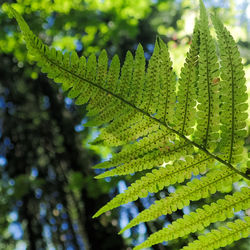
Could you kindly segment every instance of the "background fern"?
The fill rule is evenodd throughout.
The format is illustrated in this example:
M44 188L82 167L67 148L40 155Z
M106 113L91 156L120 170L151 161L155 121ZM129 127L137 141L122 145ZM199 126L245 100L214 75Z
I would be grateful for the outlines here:
M135 57L128 51L121 70L118 56L114 56L109 67L107 53L103 50L98 59L92 54L87 61L85 57L79 58L75 52L63 54L44 45L32 32L21 16L13 9L6 4L5 7L17 20L25 38L28 50L34 57L43 72L56 82L62 83L63 90L68 92L68 96L76 99L77 104L88 103L87 108L90 119L88 126L103 125L100 136L94 142L115 146L122 146L122 150L109 161L100 164L95 167L109 169L96 178L101 178L144 171L144 176L137 180L123 193L118 195L97 212L94 217L128 202L147 196L148 192L155 193L172 184L183 183L176 191L165 198L155 202L152 206L142 212L127 225L123 231L142 222L152 220L164 214L169 214L187 205L192 201L207 197L242 179L249 180L250 178L246 173L246 162L240 162L244 158L243 139L246 134L247 98L244 74L239 52L231 35L216 16L211 16L217 35L220 58L218 58L214 41L210 34L208 18L204 5L200 1L200 18L196 20L193 36L193 40L177 84L166 45L160 38L156 39L154 52L147 67L142 46L138 46ZM249 208L250 204L249 188L242 188L239 192L211 204L175 222L170 226L153 234L143 243L134 249L141 249L166 240L171 240L202 229L212 223L230 218L234 212ZM221 227L187 246L191 249L212 249L224 246L249 234L249 218L227 224L227 227ZM200 174L201 178L190 178ZM211 216L203 217L210 212ZM185 184L186 178L191 180ZM191 223L192 227L187 227Z

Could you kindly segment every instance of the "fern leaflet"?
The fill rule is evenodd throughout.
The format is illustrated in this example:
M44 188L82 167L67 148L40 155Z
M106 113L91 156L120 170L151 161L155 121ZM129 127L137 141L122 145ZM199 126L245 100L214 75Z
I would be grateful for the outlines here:
M197 249L217 249L221 247L225 247L233 242L238 240L242 238L247 238L250 233L250 217L244 217L244 221L239 219L234 222L231 222L227 223L227 227L222 226L217 229L219 230L213 230L209 233L205 235L199 236L199 239L191 243L187 246L182 249L184 250L188 250L188 249L192 250Z

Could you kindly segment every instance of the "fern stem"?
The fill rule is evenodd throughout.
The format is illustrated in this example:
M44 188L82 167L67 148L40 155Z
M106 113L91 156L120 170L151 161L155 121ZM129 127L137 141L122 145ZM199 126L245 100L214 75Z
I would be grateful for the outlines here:
M209 74L208 63L208 59L207 40L206 43L206 67L207 83L208 100L208 113L207 126L205 139L204 143L204 147L206 147L207 146L209 130L210 130L210 120L211 104L211 98L210 89Z
M123 98L99 85L74 73L59 65L58 65L52 61L44 55L49 62L67 73L72 75L80 80L84 81L94 86L94 87L98 88L123 102L137 111L141 113L150 118L159 124L163 125L165 127L172 132L176 134L183 139L189 143L190 143L208 155L225 165L238 174L247 179L250 180L250 176L242 172L237 169L231 164L225 161L219 157L208 151L207 149L191 140L176 130L172 128L164 122L154 117L145 111L140 108L137 107L133 104Z
M229 159L229 163L231 163L233 151L234 134L234 118L235 120L234 113L234 74L232 62L231 54L229 54L230 64L231 72L232 82L231 80L232 88L232 128L231 139L231 143ZM227 47L228 49L228 44Z
M184 133L184 131L186 123L187 111L189 99L189 95L190 79L190 75L189 73L188 79L187 83L188 82L186 97L185 102L185 111L183 120L182 133ZM165 122L165 119L164 120Z

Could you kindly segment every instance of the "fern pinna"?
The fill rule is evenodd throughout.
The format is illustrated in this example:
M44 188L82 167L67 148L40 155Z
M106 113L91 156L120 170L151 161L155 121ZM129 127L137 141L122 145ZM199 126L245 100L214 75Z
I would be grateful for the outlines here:
M163 199L157 201L134 218L120 233L140 223L152 220L164 214L169 214L188 205L193 201L208 197L218 191L223 192L225 186L229 186L240 180L250 181L250 177L247 173L246 162L243 149L243 139L246 135L247 97L244 73L239 52L231 35L215 14L211 18L217 35L219 55L213 38L210 33L208 16L201 0L200 2L200 17L196 21L191 45L178 81L172 69L172 64L166 44L158 37L156 40L153 54L146 68L143 48L139 44L134 57L129 51L121 68L118 56L114 56L109 67L107 52L102 50L98 59L93 54L87 59L83 56L79 58L75 52L62 54L62 52L51 49L32 33L24 19L9 5L4 5L5 10L17 20L25 39L29 53L33 55L42 71L56 82L61 83L64 91L68 91L68 96L75 99L76 104L87 104L89 120L88 125L103 125L100 136L94 142L113 146L122 146L121 151L108 161L98 164L95 168L108 169L95 178L102 178L144 171L144 176L133 182L124 193L119 194L98 211L93 218L121 205L147 196L149 192L155 193L171 185L179 183L176 191ZM232 217L233 213L250 208L250 189L243 186L240 190L213 203L204 206L176 221L159 231L154 233L143 243L134 248L138 250L149 247L155 244L185 236L193 232L200 231L211 224ZM249 235L250 225L249 216L229 223L198 238L183 249L214 249L222 247ZM198 175L200 178L190 178Z

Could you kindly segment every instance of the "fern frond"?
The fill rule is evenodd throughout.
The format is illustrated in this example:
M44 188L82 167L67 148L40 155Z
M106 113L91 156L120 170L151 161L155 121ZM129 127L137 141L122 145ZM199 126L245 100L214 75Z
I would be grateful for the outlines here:
M221 108L221 136L220 149L223 159L230 163L239 163L242 159L243 139L246 135L246 119L249 117L246 111L248 107L247 101L248 97L245 84L246 80L244 76L243 66L241 62L240 54L233 38L221 22L216 16L212 16L212 20L217 34L221 58L220 65L221 63L221 76L222 80L220 83L220 98L222 103Z
M176 105L175 122L175 128L183 134L188 135L192 134L194 129L193 128L195 124L195 118L196 110L195 112L196 98L196 84L198 76L198 72L197 68L198 64L199 44L199 35L198 21L196 21L193 34L192 41L189 51L187 54L185 63L181 70L178 92L177 95L178 101Z
M119 59L115 54L109 67L107 52L103 50L98 58L92 54L88 59L79 56L75 53L63 53L43 44L41 40L34 35L22 17L10 6L4 5L17 20L25 39L28 50L34 57L43 72L56 82L62 83L62 89L68 92L68 96L75 99L76 104L87 104L87 108L89 120L85 126L104 125L99 136L94 143L101 142L106 145L113 146L122 146L121 151L110 160L97 165L96 168L108 168L106 172L96 177L101 178L110 176L130 174L135 172L152 169L150 173L146 173L142 178L135 181L125 192L118 195L98 211L94 217L128 202L147 196L148 192L156 192L171 184L180 183L194 175L201 174L208 171L201 179L194 179L181 187L164 199L157 201L150 207L142 212L127 225L122 231L143 222L155 219L163 214L169 214L188 205L192 201L207 197L222 189L222 186L233 183L243 177L249 180L249 175L238 169L242 156L243 138L245 134L247 98L244 74L238 50L232 37L216 16L212 17L218 38L221 60L219 65L214 42L209 30L208 16L201 0L200 2L200 20L196 21L191 45L178 83L172 68L172 64L167 47L160 38L156 39L154 51L147 67L142 46L139 44L134 57L129 51L121 69ZM245 207L244 201L237 203L236 199L248 194L244 188L241 194L237 193L231 197L197 211L170 226L165 230L174 230L166 237L180 237L183 233L201 228L216 220L223 220L218 215L222 208L228 207L228 213L224 216L231 216L233 201L236 210ZM197 222L198 218L205 216L204 211L209 212L211 207L216 210L218 214L211 214L201 222ZM194 225L185 228L182 232L176 233L176 228L181 228L191 221L197 221ZM157 233L141 245L154 244ZM202 238L201 243L193 243L196 245L208 243ZM242 223L236 222L239 231ZM159 240L164 237L159 230Z
M241 172L230 163L225 161L211 152L208 151L205 147L188 138L180 132L172 128L170 124L162 121L157 118L157 113L149 112L149 104L154 95L150 91L155 88L149 80L150 79L157 79L161 71L160 71L152 58L151 67L157 71L156 76L151 72L154 70L148 70L146 77L146 81L138 87L138 95L134 102L130 102L119 95L115 90L120 82L118 79L112 83L105 77L102 76L112 74L113 68L109 68L108 72L101 67L103 63L100 63L100 72L97 68L97 75L96 79L92 80L85 74L86 70L82 69L84 65L85 59L80 60L75 52L71 55L68 53L63 54L60 52L53 49L49 49L44 43L34 35L24 20L14 9L7 5L5 5L17 20L26 40L28 49L31 54L35 55L35 59L38 61L38 65L41 66L42 72L47 73L49 77L53 79L57 82L61 82L63 90L68 90L78 83L82 86L81 90L85 89L89 90L86 94L85 99L81 98L81 101L89 101L88 107L95 103L92 97L105 98L112 102L117 99L118 106L123 103L123 112L114 114L114 116L119 115L118 119L114 119L114 120L109 127L112 127L112 123L116 123L116 128L120 125L124 123L120 122L116 122L116 120L120 120L119 117L125 115L131 115L134 117L136 114L136 120L140 119L148 121L150 120L152 124L158 124L164 126L168 131L173 133L190 143L218 161L232 169L249 180L250 177ZM156 47L155 57L158 57L159 53L159 41L156 41L157 46ZM125 121L125 127L128 128L132 125L129 119L128 121ZM133 121L134 127L139 129L141 122L138 122L139 125ZM147 135L150 130L151 126L146 129L146 134L142 132L142 136ZM173 100L174 97L170 94L169 100ZM170 93L173 93L173 88L170 88ZM170 59L168 64L166 65L171 65ZM89 60L87 63L87 68L88 66ZM139 139L135 137L134 140ZM136 93L130 93L133 95Z
M233 222L229 222L226 227L224 226L219 227L218 230L213 230L205 235L199 236L197 240L191 243L187 246L181 249L184 249L182 250L210 249L217 249L221 247L225 247L233 242L238 240L242 238L246 238L249 236L250 232L250 217L243 217L244 220L238 219Z
M248 209L250 206L250 188L242 188L241 192L237 192L232 195L225 196L225 199L221 199L216 202L209 205L204 205L202 209L198 208L195 212L193 212L188 215L184 215L184 217L177 220L167 227L155 233L151 234L149 238L144 242L140 245L139 245L134 249L139 249L146 248L159 243L165 241L173 240L195 232L199 230L200 231L212 223L219 221L223 221L227 218L233 217L234 213L239 211L243 209Z
M157 201L147 209L143 211L136 217L129 222L129 224L120 232L123 232L128 229L139 224L140 223L149 221L157 218L163 215L170 214L178 209L181 209L185 206L189 205L190 201L194 201L199 200L202 198L206 198L213 194L218 190L220 190L223 185L229 185L238 180L239 178L235 172L226 168L220 167L222 168L208 172L208 174L200 179L201 180L196 179L177 189L175 193L172 193L167 197Z
M95 217L105 212L128 202L133 201L139 198L146 197L148 194L148 192L155 193L161 190L166 186L177 183L181 183L186 179L191 178L192 173L197 176L201 172L206 171L207 165L211 164L212 160L205 155L201 153L194 156L187 156L184 161L180 160L175 161L172 165L167 165L158 169L153 169L152 173L148 173L140 179L133 183L131 185L125 192L120 194L115 197L97 212L94 216ZM100 177L106 177L105 173Z
M195 141L199 144L203 146L208 149L213 150L217 144L219 135L218 133L219 129L219 97L218 86L213 84L214 79L218 78L219 74L219 70L218 59L216 53L215 45L213 40L210 34L208 24L208 19L204 5L202 1L200 1L200 20L199 24L200 30L199 67L198 93L198 97L197 99L198 103L197 108L198 109L197 128L195 132Z
M106 122L108 122L114 119L114 114L118 115L123 113L124 105L124 103L119 100L115 100L114 97L110 102L107 98L107 100L102 102L100 106L99 112L93 112L93 109L92 111L93 115L98 115L96 118L95 116L96 122L91 122L97 124L102 124ZM124 98L128 98L130 90L129 89L129 85L132 80L132 78L134 59L132 53L128 51L123 65L121 71L121 76L119 80L119 83L116 90L117 94L123 97ZM143 51L141 46L139 44L138 49ZM88 114L91 114L91 108ZM143 66L143 71L145 70Z
M89 79L92 81L96 81L96 83L102 86L106 81L107 77L108 65L108 59L107 52L104 50L103 50L100 55L98 59L98 62L96 62L96 58L93 58L89 57L88 62L88 64L92 65L92 70L96 73ZM82 98L79 102L79 96L76 100L77 104L83 104L87 102L89 100L83 99ZM98 89L95 93L92 94L94 98L91 99L95 100L95 97L99 97L101 92L102 91ZM87 88L87 94L88 92L90 97L91 95L91 85L88 85ZM88 108L92 105L92 103L89 103ZM84 97L84 91L81 95ZM90 73L91 75L91 70Z
M107 168L120 165L126 163L143 156L152 151L155 149L164 150L169 152L171 147L167 148L161 148L160 146L164 147L167 143L169 143L175 139L175 135L170 133L168 134L164 129L160 129L155 132L153 132L144 137L136 143L128 145L127 147L123 147L122 151L113 155L113 156L110 160L96 165L95 168ZM175 146L172 142L171 146ZM171 148L172 151L172 147Z
M106 145L114 146L118 146L127 144L137 139L148 135L153 132L160 130L158 129L162 129L168 133L170 132L166 128L160 125L156 122L152 122L150 118L146 116L143 116L139 113L135 113L134 111L130 110L131 111L123 115L112 122L107 128L101 129L101 133L97 140L105 141Z
M108 89L113 92L116 87L120 72L120 63L119 59L117 55L115 55L112 60L107 74L106 79L101 78L100 81L100 85ZM112 98L109 94L104 96L98 91L99 93L95 95L94 99L93 97L92 97L88 105L88 111L89 109L88 115L89 117L100 113L100 112L106 104L110 104ZM98 117L97 121L92 120L92 126L95 125L103 124L104 121L110 121L107 119L105 119L105 115L104 117ZM104 64L102 60L100 62L100 67L104 67L102 66L105 65L105 71L103 72L106 73L107 71L107 61L108 59L105 52L105 64Z
M154 167L158 167L170 161L178 160L185 153L187 156L194 151L193 145L189 145L185 142L176 140L175 143L163 141L161 144L158 140L155 144L155 149L151 151L144 154L140 151L140 157L135 158L128 162L123 162L123 165L118 166L111 170L97 176L97 178L102 178L109 177L117 175L123 175L141 171L148 169L152 169ZM132 154L135 152L131 151L129 152ZM139 153L137 148L134 149Z
M160 68L160 83L159 87L155 92L155 96L154 100L157 106L157 110L156 117L161 121L168 124L173 124L174 118L174 106L176 102L176 78L174 73L172 69L172 63L166 44L159 38L158 37L160 49L159 54L160 52L160 60L157 62Z

